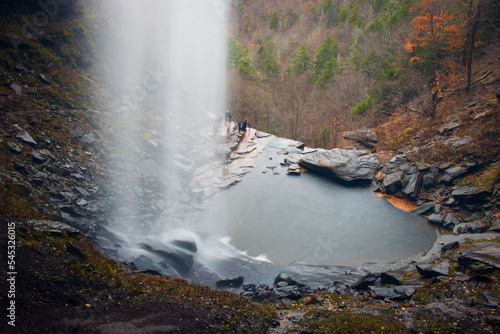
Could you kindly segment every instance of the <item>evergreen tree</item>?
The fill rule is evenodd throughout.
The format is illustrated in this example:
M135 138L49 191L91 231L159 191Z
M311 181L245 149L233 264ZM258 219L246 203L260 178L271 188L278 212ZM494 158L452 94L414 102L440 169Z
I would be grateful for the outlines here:
M228 44L228 58L227 56L228 65L229 69L234 69L238 68L239 62L242 55L242 47L239 43L232 39L230 39Z
M322 10L322 14L325 15L327 14L329 9L334 7L333 6L332 0L325 0L323 3Z
M264 46L260 46L257 53L258 57L259 69L265 72L267 76L276 76L280 73L280 69L279 64L275 58L273 54L274 48L274 44L271 40Z
M228 42L228 68L232 70L237 70L245 75L250 76L255 73L255 69L252 65L252 60L248 53L248 49L244 49L239 43L232 39Z
M361 62L361 66L364 72L370 77L372 77L376 75L379 69L380 65L380 60L378 55L375 49L372 49L368 55L364 58L363 58Z
M245 55L239 59L239 63L237 69L239 70L238 71L247 76L250 76L255 73L255 69L253 65L252 64L251 57L247 55Z
M277 11L273 11L271 14L269 24L270 29L276 29L278 26L278 15Z
M315 53L315 57L313 65L314 67L314 72L315 82L319 87L323 88L327 86L330 80L335 74L338 68L337 60L338 52L338 42L334 40L331 36L328 36L323 43L318 46Z
M294 73L298 74L302 74L308 70L310 63L311 58L308 51L307 47L305 45L301 45L294 54L291 55L292 63L292 69Z

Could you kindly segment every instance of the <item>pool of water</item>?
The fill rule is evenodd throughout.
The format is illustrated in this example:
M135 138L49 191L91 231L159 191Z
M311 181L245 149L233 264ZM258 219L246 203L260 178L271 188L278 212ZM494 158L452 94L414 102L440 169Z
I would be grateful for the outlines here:
M279 164L286 158L287 142L275 137L262 139L263 151L256 156L257 166L237 184L220 192L212 198L200 221L200 229L209 233L213 237L229 240L230 245L254 257L261 256L279 265L286 265L294 261L306 260L316 264L357 266L366 263L386 263L412 256L429 249L436 239L436 230L425 218L402 211L363 187L346 187L329 179L309 173L303 173L299 176L286 175L286 168Z

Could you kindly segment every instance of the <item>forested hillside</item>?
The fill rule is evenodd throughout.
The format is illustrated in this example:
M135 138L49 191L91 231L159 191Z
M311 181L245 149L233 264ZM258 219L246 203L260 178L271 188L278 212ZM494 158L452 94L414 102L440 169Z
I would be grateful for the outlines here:
M440 92L452 85L466 93L471 81L480 76L474 63L485 54L498 37L499 3L493 0L282 0L241 0L235 5L229 43L230 93L230 106L238 120L250 117L253 127L281 136L300 140L311 146L334 147L343 145L342 132L356 128L373 127L387 121L392 115L411 110L434 117Z

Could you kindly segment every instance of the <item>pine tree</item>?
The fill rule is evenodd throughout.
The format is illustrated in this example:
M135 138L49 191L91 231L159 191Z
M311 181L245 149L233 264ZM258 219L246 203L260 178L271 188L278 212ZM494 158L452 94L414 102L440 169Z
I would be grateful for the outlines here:
M273 54L274 48L274 44L271 40L264 46L260 46L257 53L258 57L259 68L265 72L267 76L276 76L280 73L280 69L279 64L275 58Z
M307 47L305 45L301 45L294 54L291 55L292 63L292 69L294 73L298 74L302 74L308 70L309 68L311 58L308 51Z
M324 15L325 16L330 8L333 8L333 5L332 0L326 0L323 2L322 11L322 15Z
M228 51L228 58L227 56L228 65L229 69L235 69L237 68L239 64L239 60L242 54L242 47L239 43L232 39L229 40Z
M338 42L334 40L331 36L328 36L323 43L319 45L315 52L314 67L314 72L315 82L319 87L323 88L327 86L330 80L335 74L338 68L337 60L338 52Z
M277 11L273 11L271 14L269 22L269 25L270 29L276 29L278 26L278 15Z

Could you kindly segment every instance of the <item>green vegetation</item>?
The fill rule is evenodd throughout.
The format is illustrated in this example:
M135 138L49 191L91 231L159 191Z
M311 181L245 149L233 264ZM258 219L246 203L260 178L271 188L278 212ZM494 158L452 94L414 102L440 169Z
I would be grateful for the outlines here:
M367 96L362 100L357 103L352 107L350 109L350 117L353 118L356 116L361 115L372 106L373 102L373 98L371 96Z
M278 62L273 54L274 48L274 44L271 40L264 46L259 47L257 54L258 58L257 59L259 69L263 71L268 77L274 77L280 74L280 67Z
M463 178L458 184L460 186L472 186L490 191L493 191L496 185L500 183L500 163L495 165L491 166L480 172L469 175Z
M347 1L340 7L334 6L332 1L314 2L274 2L288 4L287 8L262 7L262 15L245 15L248 6L260 6L262 2L237 2L238 15L244 16L241 35L232 37L228 43L228 66L236 83L233 101L236 113L250 115L254 126L274 134L293 137L313 145L325 147L338 145L339 133L347 128L380 124L387 114L422 94L439 85L437 78L453 72L448 63L457 61L460 53L449 44L435 38L440 49L433 48L432 41L419 40L427 34L414 32L419 0L371 0ZM94 26L70 21L22 43L22 52L18 52L4 42L0 62L6 70L5 79L10 75L29 93L17 97L4 85L5 110L45 110L24 125L14 116L4 122L10 126L19 123L30 132L42 148L49 147L45 139L57 140L59 146L72 145L73 156L84 162L88 157L72 137L68 135L70 124L90 130L91 125L80 120L86 112L52 113L51 107L87 108L98 100L93 73L98 62L94 53ZM277 314L273 306L253 304L249 300L228 292L220 292L180 279L132 273L125 267L101 255L86 238L56 237L22 227L20 241L24 247L32 247L46 254L66 252L69 241L84 252L86 260L60 263L70 266L72 274L96 286L111 286L128 295L130 305L140 301L172 301L208 305L221 317L222 328L229 331L240 331L246 316L262 319L261 326L267 326ZM391 304L360 298L323 294L309 302L303 300L289 308L309 311L301 324L318 333L352 332L357 333L379 332L394 333L407 332L404 321L397 317L408 309L446 298L476 298L478 289L488 288L498 294L498 273L485 276L492 284L480 282L474 291L474 281L464 284L446 279L419 289L410 303ZM486 168L462 179L456 186L474 186L491 190L500 182L500 165L491 163L499 157L499 113L494 112L478 122L473 120L474 113L463 106L460 115L461 129L456 132L457 136L472 136L473 142L458 148L442 143L430 143L411 156L416 161L426 163L450 162L457 165L484 160ZM43 207L49 202L45 195L31 195L29 183L2 181L0 188L0 216L30 219L46 219L61 214L60 208ZM429 141L435 134L435 130L447 115L440 115L426 123L413 122L411 118L385 137L381 149L401 150L413 144L418 133L420 139ZM444 333L462 331L461 325L445 322L430 312L416 312L414 330L424 333ZM30 149L24 147L22 153L14 154L8 147L11 137L0 135L0 159L7 163L0 165L2 172L13 163L30 159ZM126 129L140 133L147 140L159 125L153 113L143 113L137 120L139 124ZM40 261L40 271L32 276L40 281L62 283L67 279L58 273L50 273ZM494 92L479 102L484 110L495 110L497 101ZM488 43L487 25L483 21L479 49ZM116 124L127 120L112 114L106 121ZM17 27L7 26L0 42ZM44 83L37 75L44 73L52 84ZM450 6L449 13L456 13L464 7ZM458 80L447 87L448 92L461 84ZM228 309L232 316L223 317L219 311ZM449 28L457 29L456 21L448 20ZM453 107L448 108L448 114L459 114ZM487 323L496 321L497 311ZM454 91L447 97L452 98L460 93ZM421 119L421 110L412 111Z
M331 131L329 126L327 125L325 125L319 134L319 143L320 143L322 147L326 147L330 141Z
M315 82L320 88L326 88L333 77L338 70L337 55L338 57L338 42L334 40L331 36L328 36L323 43L319 45L315 52L315 57L313 62L313 66Z
M240 61L241 56L242 58L243 53L243 49L241 45L236 41L232 39L231 38L228 42L228 58L227 60L229 69L233 69L233 70L238 68Z
M310 67L311 58L309 54L309 52L306 46L305 45L301 45L294 54L291 55L292 63L291 67L292 71L296 74L302 74L306 72Z
M0 202L0 217L8 217L24 219L48 219L49 217L45 214L41 213L34 208L39 201L29 197L27 188L22 184L0 184L0 198L3 198Z
M269 25L270 29L277 29L279 23L278 18L278 13L277 11L273 11L270 16Z
M96 93L95 83L89 77L96 59L95 50L95 42L96 36L92 20L87 16L80 17L76 16L67 18L65 24L52 27L43 27L43 32L29 38L18 34L23 30L18 26L23 24L22 20L3 23L4 30L0 36L0 40L9 41L3 47L0 63L11 69L17 68L20 73L16 80L19 85L29 87L24 92L33 91L37 94L30 94L26 93L16 97L11 101L13 110L26 109L42 109L53 104L64 105L75 108L88 108L92 105L99 105L100 101ZM47 80L40 80L39 74L44 74Z
M238 72L247 77L251 77L256 71L256 70L252 64L252 60L247 49L245 49L236 41L231 39L229 42L228 65L229 69L240 71Z
M291 27L298 21L299 17L297 13L296 13L292 10L288 10L285 17L286 17L286 21L282 29L285 30Z
M403 145L408 143L408 142L418 130L416 127L409 127L405 129L400 133L399 133L397 138L390 140L386 143L387 147L391 149L391 150L395 150L399 149Z
M323 2L322 9L322 14L325 15L326 15L331 8L333 8L333 5L332 0L326 0Z

